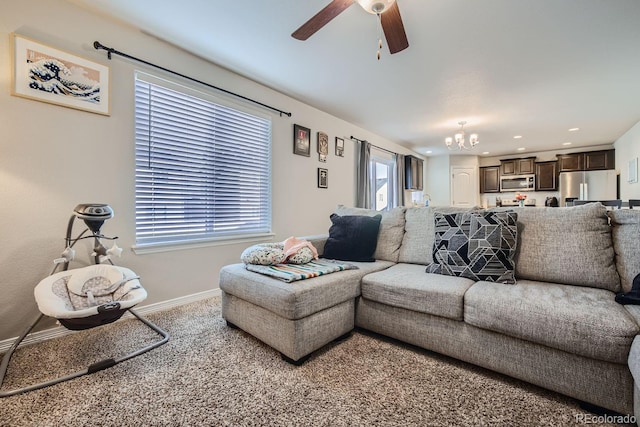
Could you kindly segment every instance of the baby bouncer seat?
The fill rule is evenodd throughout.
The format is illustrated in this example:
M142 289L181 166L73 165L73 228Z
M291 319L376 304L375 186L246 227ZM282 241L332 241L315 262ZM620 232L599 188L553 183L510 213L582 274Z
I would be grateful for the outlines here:
M113 265L110 258L113 254L118 255L122 250L114 244L111 249L107 249L101 244L102 239L116 240L104 236L99 232L104 220L113 217L113 210L106 204L81 204L76 207L68 225L65 250L60 258L54 260L55 267L51 275L41 281L34 289L34 294L40 315L16 340L4 356L0 365L0 387L2 386L12 355L22 341L44 316L55 318L63 326L71 330L83 330L114 322L128 312L159 335L161 339L134 352L115 358L109 358L93 363L85 369L54 379L25 387L7 391L0 391L0 398L42 388L114 366L119 363L147 352L167 342L170 337L167 333L132 309L136 305L146 299L147 293L140 283L140 277L128 268ZM76 269L68 270L69 263L74 257L73 245L83 238L93 238L95 242L94 253L96 264ZM75 218L83 219L89 228L74 239L70 239ZM63 271L55 273L60 265L64 266ZM83 237L90 229L91 235ZM103 264L106 259L110 264Z

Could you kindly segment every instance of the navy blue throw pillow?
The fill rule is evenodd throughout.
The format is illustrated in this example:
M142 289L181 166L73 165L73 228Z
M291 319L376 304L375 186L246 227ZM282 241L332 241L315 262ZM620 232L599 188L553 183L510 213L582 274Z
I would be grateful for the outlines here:
M381 215L369 216L340 216L333 213L330 217L332 224L329 230L329 237L325 244L323 258L347 261L371 262L375 261L373 256L376 249L381 219Z

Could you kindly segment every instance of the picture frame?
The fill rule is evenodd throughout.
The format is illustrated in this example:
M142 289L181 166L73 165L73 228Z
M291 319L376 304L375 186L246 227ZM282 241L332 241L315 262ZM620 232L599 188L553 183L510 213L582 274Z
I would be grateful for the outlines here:
M628 183L637 183L638 181L638 159L637 157L628 161Z
M317 184L318 188L328 188L328 169L322 168L318 168L318 171L317 176L318 182Z
M294 124L293 139L293 153L299 155L310 157L310 134L311 132L309 128L296 124Z
M328 136L326 133L319 131L317 134L317 150L319 154L319 162L326 162L329 150L328 145L329 145L328 140Z
M110 71L108 66L90 60L50 46L17 34L11 33L12 61L12 75L11 94L16 96L75 109L110 116Z
M336 156L340 157L344 157L344 139L339 137L335 137L335 152Z

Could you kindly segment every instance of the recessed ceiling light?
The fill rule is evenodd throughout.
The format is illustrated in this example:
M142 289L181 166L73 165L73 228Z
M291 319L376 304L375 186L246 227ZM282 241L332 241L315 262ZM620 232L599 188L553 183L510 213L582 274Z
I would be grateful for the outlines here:
M567 146L572 144L572 142L566 142L562 143L562 145Z
M521 139L522 137L522 135L517 135L512 138L516 139Z
M432 152L432 150L428 150L427 149L426 154L431 154Z
M491 152L486 151L481 153L484 155L486 155L490 153Z
M578 128L571 128L567 130L571 132L577 131L580 129Z
M523 147L521 147L516 150L518 151L523 151L527 148Z

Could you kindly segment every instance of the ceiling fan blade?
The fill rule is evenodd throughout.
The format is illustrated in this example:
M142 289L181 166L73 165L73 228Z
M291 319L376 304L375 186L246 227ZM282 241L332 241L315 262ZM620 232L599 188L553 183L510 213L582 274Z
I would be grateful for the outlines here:
M380 15L381 23L390 52L392 54L399 52L405 49L409 46L408 40L405 32L397 1L396 0L389 9Z
M334 0L310 19L299 28L292 33L292 37L299 40L307 40L312 35L323 27L347 8L352 5L354 0Z

